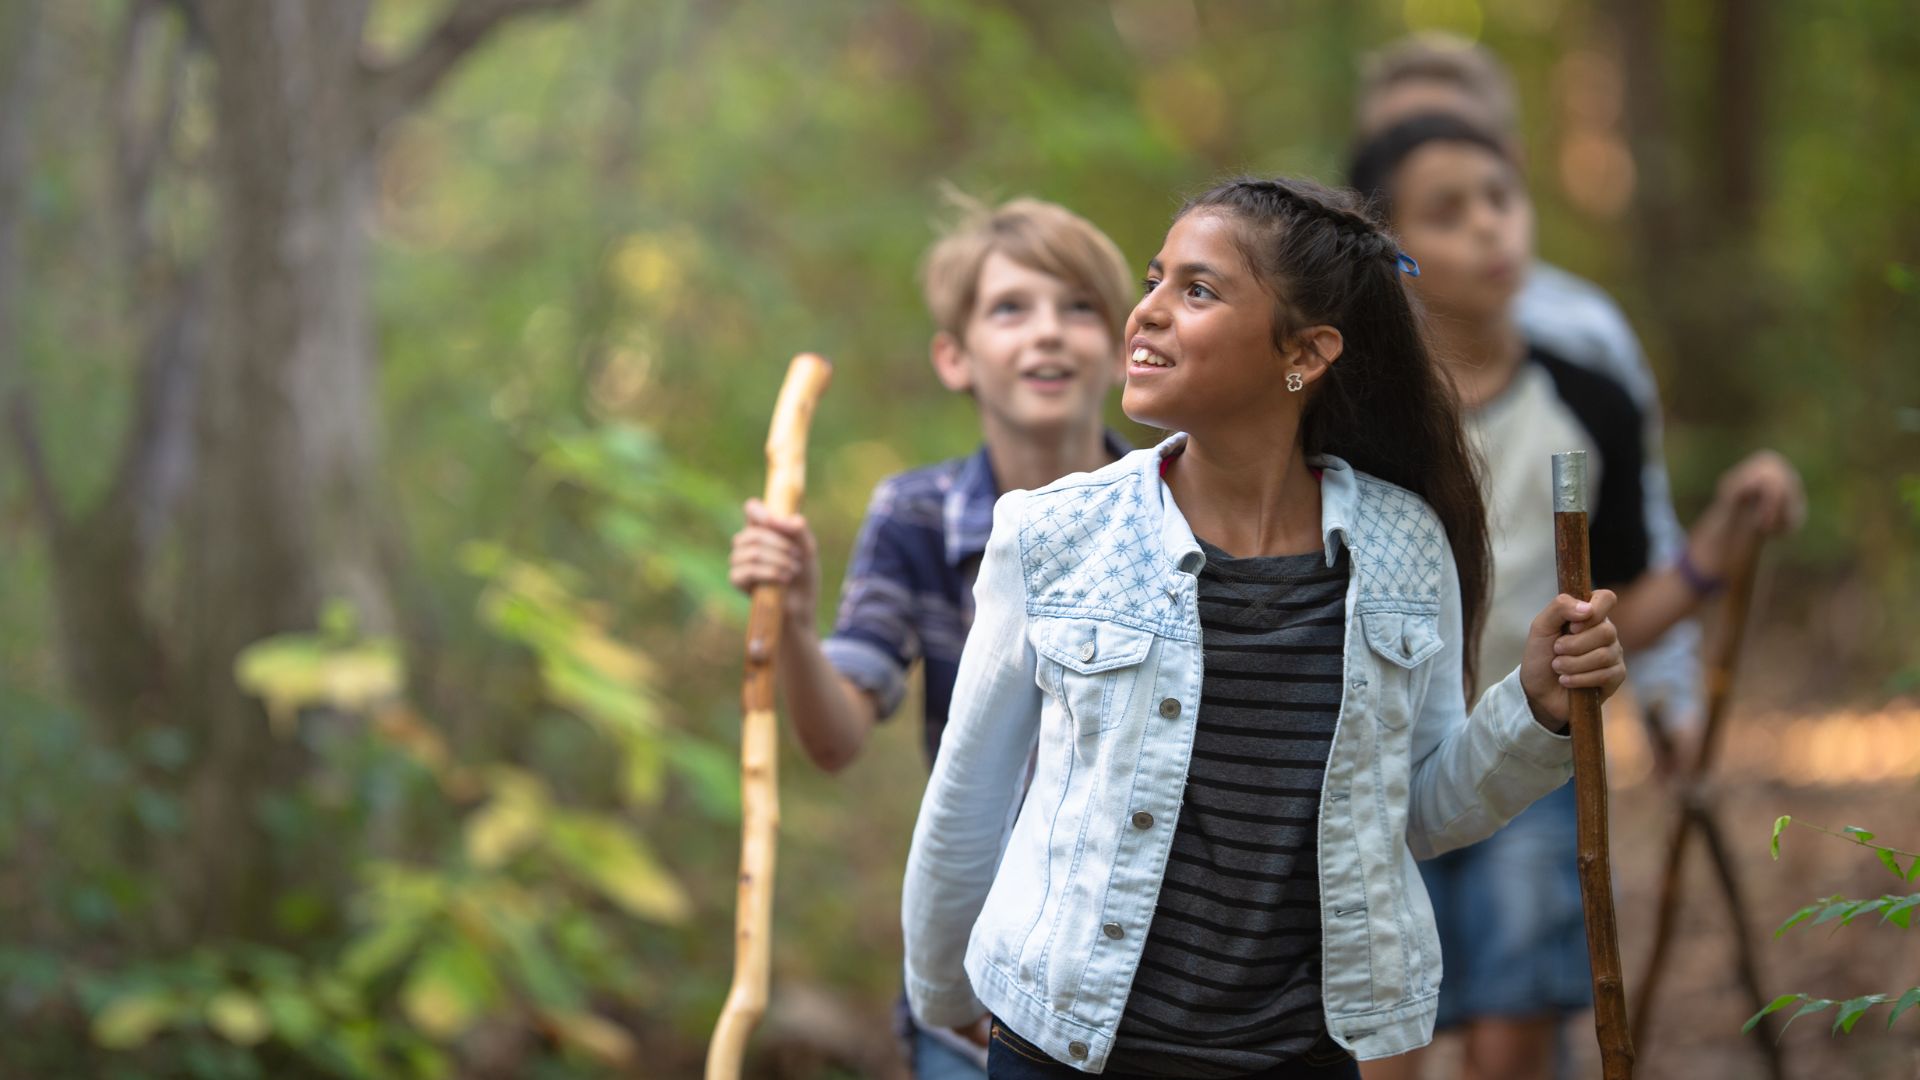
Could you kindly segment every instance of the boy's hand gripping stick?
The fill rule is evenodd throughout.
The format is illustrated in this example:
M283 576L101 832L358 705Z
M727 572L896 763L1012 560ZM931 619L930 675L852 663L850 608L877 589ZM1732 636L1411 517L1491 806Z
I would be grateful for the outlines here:
M778 741L775 711L775 664L782 621L785 586L763 583L753 589L747 636L741 755L742 849L736 916L736 951L733 983L709 1045L705 1080L739 1080L747 1038L766 1010L768 995L772 906L778 819L777 759ZM794 356L778 397L765 448L768 466L764 503L774 515L794 515L804 494L807 436L815 407L831 377L831 364L813 353Z

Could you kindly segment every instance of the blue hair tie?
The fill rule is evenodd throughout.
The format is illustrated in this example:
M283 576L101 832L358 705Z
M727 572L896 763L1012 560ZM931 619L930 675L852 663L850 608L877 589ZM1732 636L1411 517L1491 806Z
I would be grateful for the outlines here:
M1401 271L1411 277L1419 277L1421 272L1418 263L1410 256L1403 251L1396 253L1397 262Z

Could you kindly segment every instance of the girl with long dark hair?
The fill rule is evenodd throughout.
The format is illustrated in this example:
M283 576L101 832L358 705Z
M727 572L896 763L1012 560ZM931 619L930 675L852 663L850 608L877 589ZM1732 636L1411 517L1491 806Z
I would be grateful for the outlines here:
M1433 916L1413 860L1480 840L1571 774L1565 726L1568 687L1618 688L1625 671L1604 590L1585 603L1560 595L1538 612L1522 663L1467 707L1489 572L1484 511L1453 393L1429 352L1402 277L1416 269L1348 195L1296 180L1233 180L1191 201L1175 219L1128 324L1127 413L1177 435L1106 467L1001 498L976 588L976 622L963 654L945 741L917 823L903 899L909 997L922 1023L961 1027L992 1013L991 1076L1355 1077L1354 1059L1396 1055L1431 1038L1440 968Z

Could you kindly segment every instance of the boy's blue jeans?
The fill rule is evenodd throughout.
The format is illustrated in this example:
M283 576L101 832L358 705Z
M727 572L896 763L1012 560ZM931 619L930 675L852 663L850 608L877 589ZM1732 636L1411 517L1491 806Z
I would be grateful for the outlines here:
M1572 784L1544 796L1489 839L1420 864L1438 926L1445 972L1440 991L1437 1028L1445 1029L1483 1019L1551 1017L1592 1008L1592 987L1576 861L1577 804Z
M923 1029L915 1029L910 1040L912 1074L915 1080L985 1080L987 1075L978 1062L944 1040Z

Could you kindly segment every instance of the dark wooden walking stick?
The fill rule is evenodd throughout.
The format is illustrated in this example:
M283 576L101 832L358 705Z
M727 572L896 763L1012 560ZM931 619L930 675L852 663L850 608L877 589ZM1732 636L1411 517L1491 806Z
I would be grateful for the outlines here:
M781 626L785 587L764 583L753 590L747 636L741 756L742 812L742 849L736 915L736 953L732 986L710 1041L706 1080L739 1080L747 1038L765 1011L768 997L773 889L778 823L777 755L778 741L775 711L775 661ZM815 354L794 356L778 397L766 445L768 468L764 502L773 513L784 516L796 512L804 492L807 436L814 409L831 376L831 364Z
M1613 901L1608 844L1608 795L1600 694L1597 688L1569 689L1570 731L1574 746L1574 777L1577 805L1577 863L1595 1000L1594 1018L1604 1080L1630 1080L1634 1070L1634 1054L1628 1020ZM1553 454L1552 465L1557 573L1560 591L1582 601L1592 596L1588 525L1587 459L1584 450Z
M1737 972L1756 1012L1767 1002L1761 991L1741 889L1712 810L1706 783L1726 725L1737 665L1750 609L1761 541L1760 533L1749 525L1737 531L1727 570L1727 589L1707 670L1706 712L1697 752L1690 761L1678 762L1674 774L1678 807L1668 840L1651 951L1639 986L1632 1020L1635 1043L1645 1047L1649 1038L1653 1005L1663 977L1680 906L1685 851L1691 833L1700 832L1734 924ZM1766 1016L1756 1030L1757 1045L1774 1080L1785 1077L1772 1016Z

